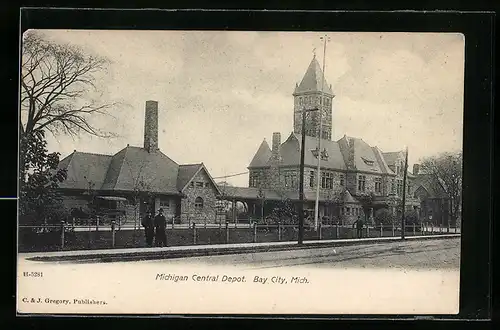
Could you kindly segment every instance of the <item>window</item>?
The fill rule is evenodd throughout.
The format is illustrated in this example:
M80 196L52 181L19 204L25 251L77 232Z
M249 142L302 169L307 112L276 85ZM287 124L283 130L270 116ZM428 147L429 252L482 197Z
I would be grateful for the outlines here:
M300 106L303 106L304 102L302 97L299 97L299 102Z
M350 209L348 206L346 209L346 215L350 215Z
M403 187L402 180L398 179L397 182L397 195L401 195L403 191Z
M291 184L292 188L297 188L298 186L297 182L298 184L297 176L295 172L291 173Z
M289 172L285 171L287 172L284 172L283 179L284 183L284 187L289 187L291 183L290 176Z
M195 200L195 209L202 209L203 207L203 199L201 197L197 197Z
M366 180L366 176L362 175L361 174L358 178L358 190L363 191L365 191Z
M375 192L380 193L381 193L382 181L382 179L380 178L375 178Z
M204 183L202 182L196 182L196 187L203 187L204 185Z
M314 171L310 171L309 178L309 185L310 187L314 187Z
M191 181L190 183L190 187L194 187L194 181Z
M373 166L374 162L375 161L371 160L361 157L362 159L365 163L366 164L369 166Z
M344 186L344 175L340 175L340 185L343 186Z
M329 172L321 172L321 188L324 189L333 189L333 173Z
M409 181L408 183L408 194L410 194L411 187L411 183Z
M205 187L208 188L209 187L209 183L207 182L205 182Z
M395 194L396 190L395 192L395 181L393 178L391 181L391 193L394 194Z
M161 198L160 201L159 206L160 204L160 208L167 209L171 208L170 207L170 200L165 198Z

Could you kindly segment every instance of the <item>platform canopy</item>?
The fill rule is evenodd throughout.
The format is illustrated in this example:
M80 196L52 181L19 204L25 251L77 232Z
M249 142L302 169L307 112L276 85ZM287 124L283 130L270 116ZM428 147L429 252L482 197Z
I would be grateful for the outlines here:
M113 196L98 196L96 197L103 200L114 201L127 201L127 199L123 197Z

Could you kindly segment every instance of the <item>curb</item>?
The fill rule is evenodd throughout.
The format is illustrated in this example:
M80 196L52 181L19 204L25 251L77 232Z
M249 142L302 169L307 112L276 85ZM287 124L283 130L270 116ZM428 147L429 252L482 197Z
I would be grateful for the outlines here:
M68 261L88 263L101 263L135 261L196 257L235 254L251 253L272 252L309 249L314 248L323 248L358 245L373 244L380 244L394 242L402 242L400 238L389 239L386 238L382 239L359 240L347 241L336 241L304 241L304 245L298 245L295 241L288 244L247 247L219 247L198 249L171 251L173 250L112 253L100 253L79 255L57 256L36 256L25 258L31 261L57 261L61 262ZM418 240L447 239L456 238L460 237L460 234L451 234L447 235L419 236L410 236L405 238L405 241Z

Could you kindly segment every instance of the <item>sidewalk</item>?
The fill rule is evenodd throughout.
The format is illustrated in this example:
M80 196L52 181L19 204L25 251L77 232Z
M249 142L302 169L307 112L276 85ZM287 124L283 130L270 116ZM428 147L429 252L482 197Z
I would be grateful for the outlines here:
M81 260L106 262L115 261L156 259L167 258L176 258L225 254L249 253L275 251L295 249L304 249L318 247L333 247L360 244L371 244L397 241L401 241L401 237L381 237L377 238L347 239L325 240L312 240L304 241L301 247L296 241L278 242L254 243L199 245L144 248L111 249L95 250L58 251L50 252L19 253L18 257L35 261L76 261ZM407 236L405 240L443 239L460 237L460 234L443 234L439 235Z

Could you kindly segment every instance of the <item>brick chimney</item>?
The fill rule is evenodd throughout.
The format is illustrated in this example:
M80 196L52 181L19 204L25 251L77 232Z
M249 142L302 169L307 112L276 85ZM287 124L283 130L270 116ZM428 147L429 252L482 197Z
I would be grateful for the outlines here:
M420 165L418 164L414 164L413 167L413 173L414 175L418 175L419 173Z
M279 151L281 143L281 135L279 132L275 132L273 133L272 144L272 156L274 160L279 160L280 158L280 153Z
M270 161L271 169L270 167L269 177L267 182L267 186L272 189L277 189L280 185L280 167L279 167L281 160L280 150L281 138L281 134L278 132L274 132L272 139L272 147L271 152L272 152Z
M149 100L150 101L146 101L145 114L144 139L144 148L149 152L155 152L159 149L158 146L158 102Z

